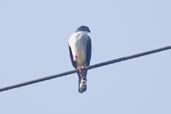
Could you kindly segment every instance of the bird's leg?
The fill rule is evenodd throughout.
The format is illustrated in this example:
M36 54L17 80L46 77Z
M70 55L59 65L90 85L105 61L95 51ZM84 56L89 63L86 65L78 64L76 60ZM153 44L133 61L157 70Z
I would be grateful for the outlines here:
M81 74L82 70L86 67L84 66L78 66L77 69Z

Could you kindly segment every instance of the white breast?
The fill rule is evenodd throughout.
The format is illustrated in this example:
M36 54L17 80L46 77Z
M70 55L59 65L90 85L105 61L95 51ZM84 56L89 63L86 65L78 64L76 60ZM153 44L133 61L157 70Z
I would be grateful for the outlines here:
M71 48L71 50L74 58L75 55L77 55L78 59L77 60L77 64L80 65L85 65L86 55L87 47L86 42L87 44L87 38L88 36L86 32L77 32L73 34L72 34L69 40L69 45Z

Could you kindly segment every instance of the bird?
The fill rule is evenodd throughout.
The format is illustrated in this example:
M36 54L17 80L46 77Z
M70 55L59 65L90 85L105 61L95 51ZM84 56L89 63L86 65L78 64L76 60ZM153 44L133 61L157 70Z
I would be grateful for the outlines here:
M68 43L69 50L71 62L74 68L77 69L77 73L79 81L78 86L78 91L81 93L85 92L87 89L87 70L84 68L87 66L89 66L91 58L92 47L91 40L90 36L87 34L91 32L89 28L87 26L83 25L79 27L78 27L74 33L70 36Z

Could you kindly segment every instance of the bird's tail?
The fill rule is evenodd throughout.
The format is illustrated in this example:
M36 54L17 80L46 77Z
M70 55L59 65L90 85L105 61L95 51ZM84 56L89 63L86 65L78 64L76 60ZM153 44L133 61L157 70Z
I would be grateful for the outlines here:
M83 69L80 73L79 71L77 72L79 79L79 85L78 86L80 87L78 88L80 93L82 93L86 91L87 87L87 70Z

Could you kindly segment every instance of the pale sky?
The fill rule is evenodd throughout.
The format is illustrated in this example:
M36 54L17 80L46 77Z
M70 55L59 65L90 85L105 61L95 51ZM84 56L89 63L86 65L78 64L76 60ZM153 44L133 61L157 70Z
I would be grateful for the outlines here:
M110 0L85 0L87 1L76 0L1 0L0 4L0 87L4 87L10 85L59 73L74 69L71 64L69 56L68 44L68 40L70 36L76 29L79 25L88 25L91 31L92 46L92 55L91 64L95 64L101 62L161 47L171 45L171 0L122 0L118 1ZM15 89L0 93L0 114L46 114L93 114L91 113L100 114L171 114L171 70L171 50L162 52L158 53L95 69L88 71L88 87L86 92L81 95L78 91L78 79L77 74L74 74L59 78Z

